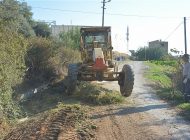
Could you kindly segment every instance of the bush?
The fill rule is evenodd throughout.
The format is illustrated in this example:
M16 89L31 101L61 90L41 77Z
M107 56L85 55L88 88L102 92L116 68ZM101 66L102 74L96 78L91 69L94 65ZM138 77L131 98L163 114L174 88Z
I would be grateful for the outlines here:
M89 84L85 82L84 82L82 83L81 84L79 90L81 91L77 91L74 96L78 97L86 102L90 104L99 105L113 104L122 103L124 101L124 97L118 92L117 91L113 91L106 89L94 84Z
M1 0L0 3L0 22L3 22L4 24L4 28L6 28L12 31L18 32L24 35L25 37L34 36L35 34L31 26L32 26L32 18L31 7L26 4L28 3L24 2L20 2L17 0Z
M51 70L51 66L49 62L51 57L52 57L54 49L51 47L53 43L49 40L48 39L39 37L40 38L34 37L36 38L32 38L29 40L30 44L30 45L27 52L26 59L26 64L28 68L27 75L28 77L33 78L38 78L38 80L50 79L48 78L52 76L53 75L49 75Z
M79 28L73 28L73 29L66 32L64 32L60 33L59 37L62 42L63 42L64 46L68 48L79 49L80 43L80 32Z
M17 33L12 31L5 28L0 23L0 43L1 41L0 54L0 107L3 111L4 117L14 118L15 117L19 115L17 105L13 102L12 97L13 90L12 89L13 87L22 82L22 79L25 73L25 68L26 70L24 58L26 51L27 42L23 37L23 36Z
M137 51L135 54L135 55L137 58L137 59L142 61L145 60L160 60L164 57L166 53L165 50L159 47L144 47L142 48L141 48L138 50Z
M37 22L35 26L33 28L35 32L36 35L38 36L45 37L49 37L51 33L51 29L50 28L46 23L38 22Z
M27 52L26 61L27 66L29 69L27 73L27 77L30 79L39 80L37 81L41 82L45 80L47 81L52 79L53 78L65 75L66 73L66 69L65 71L68 62L77 62L80 60L80 56L78 51L73 49L64 47L62 44L58 43L52 39L49 39L40 37L30 38L30 44L29 48Z
M178 95L182 89L182 83L183 79L182 72L182 68L180 64L175 60L171 61L171 60L169 61L150 61L149 66L150 64L151 68L149 72L147 72L148 78L149 78L157 83L158 86L165 89L165 88L170 90L169 94L167 94L168 97L166 98L173 98L174 95L176 99L177 98L176 95Z
M149 62L159 65L163 65L168 66L177 67L177 63L178 64L176 60L164 61L160 61L162 60L158 61L152 60Z

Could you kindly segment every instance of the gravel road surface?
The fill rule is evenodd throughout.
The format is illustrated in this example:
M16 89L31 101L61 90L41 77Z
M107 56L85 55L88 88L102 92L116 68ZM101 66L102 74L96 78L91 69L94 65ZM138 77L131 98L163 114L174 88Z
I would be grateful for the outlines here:
M98 126L97 135L97 140L190 140L190 123L186 121L181 117L177 115L177 111L165 102L157 97L153 88L148 80L144 76L144 72L149 68L143 64L143 62L133 61L128 63L132 66L135 76L135 80L134 89L132 95L126 99L125 103L121 105L111 105L107 106L95 107L95 111L93 111L92 117L97 125ZM101 85L106 88L113 90L119 90L119 86L118 86L117 82L102 82Z

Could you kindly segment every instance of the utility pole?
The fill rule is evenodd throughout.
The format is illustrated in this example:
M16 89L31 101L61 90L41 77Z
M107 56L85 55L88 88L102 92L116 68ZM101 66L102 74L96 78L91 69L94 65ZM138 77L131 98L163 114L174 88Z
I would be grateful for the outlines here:
M102 10L103 8L102 15L102 28L104 25L104 12L106 8L105 7L105 3L107 3L111 1L111 0L106 1L104 0L103 0L102 4L103 2Z
M126 35L127 43L127 52L129 48L129 27L127 25L127 31Z
M146 46L144 46L145 56L145 62L146 60Z
M186 17L184 17L184 35L185 47L185 54L187 54L187 44L186 31Z

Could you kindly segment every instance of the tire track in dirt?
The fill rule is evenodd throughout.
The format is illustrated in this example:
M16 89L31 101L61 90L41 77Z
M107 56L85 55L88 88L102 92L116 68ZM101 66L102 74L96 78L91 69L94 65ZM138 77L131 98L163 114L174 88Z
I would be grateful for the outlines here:
M95 125L96 124L98 128L97 129L97 140L111 139L112 140L124 140L124 139L121 132L122 132L120 127L116 120L114 115L111 114L113 114L112 110L110 106L106 107L95 107L95 110L93 110L92 114L92 119L96 120L95 121Z
M76 122L85 118L85 114L81 113L79 109L74 110L69 108L67 109L62 109L58 112L50 115L44 116L42 116L43 119L38 118L36 122L36 120L31 120L31 121L16 128L3 139L6 140L77 140L84 139L88 140L91 139L90 135L85 131L85 133L79 133L75 127L76 127ZM93 134L91 134L92 138Z
M59 138L60 140L63 139L77 139L77 133L69 133L69 129L67 129L73 127L74 129L74 125L73 123L75 119L75 115L74 117L73 114L68 114L69 111L61 111L56 117L49 125L45 134L45 136L42 135L39 139L44 140L57 140ZM60 135L60 132L62 132L62 136L58 136ZM64 132L64 136L63 134ZM62 129L63 128L65 129Z
M122 140L124 140L124 139L121 128L120 127L119 122L118 124L116 117L115 119L115 115L111 115L109 116L112 124L111 127L112 125L112 131L114 135L114 138ZM113 112L112 112L110 107L109 106L109 111L110 109L109 114L113 114Z

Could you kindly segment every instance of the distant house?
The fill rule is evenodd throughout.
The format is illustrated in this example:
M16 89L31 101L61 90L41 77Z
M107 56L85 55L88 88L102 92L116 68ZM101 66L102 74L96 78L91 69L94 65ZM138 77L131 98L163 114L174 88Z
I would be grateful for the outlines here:
M168 53L168 42L159 40L157 40L149 42L149 46L150 48L152 47L156 48L155 47L163 48L164 51L167 55Z

